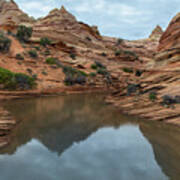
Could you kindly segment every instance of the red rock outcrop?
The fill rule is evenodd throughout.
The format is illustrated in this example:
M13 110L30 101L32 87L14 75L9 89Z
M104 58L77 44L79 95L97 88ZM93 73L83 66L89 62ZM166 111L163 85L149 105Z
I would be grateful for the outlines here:
M179 28L180 24L180 13L178 13L172 20L168 26L168 27L161 37L158 49L160 51L167 50L173 48L173 49L176 48L180 48L180 32Z
M155 29L154 29L149 37L151 40L155 40L158 41L161 37L163 33L163 30L162 29L158 24Z
M126 83L121 83L119 88L114 94L114 95L108 98L108 101L113 103L122 110L127 113L132 115L136 115L146 119L156 120L163 121L169 123L180 124L180 103L173 103L169 105L163 105L164 101L163 98L164 96L173 97L178 97L180 94L180 81L179 83L180 75L180 48L179 44L180 40L180 32L179 28L180 20L180 14L178 14L172 21L169 25L166 31L162 35L156 52L154 48L154 54L149 60L145 62L144 66L141 66L141 69L145 69L141 77L130 76L131 78L126 79ZM130 84L138 85L133 87L138 87L136 93L135 93L127 97L128 87L129 83ZM156 100L151 100L151 93L156 93ZM158 29L161 31L159 27Z
M11 30L11 31L15 29L18 25L23 24L28 26L33 25L31 24L35 21L32 18L28 17L28 15L19 9L18 5L12 0L8 1L4 0L1 0L0 3L0 28L4 30Z
M78 22L75 17L71 14L62 6L61 9L55 9L50 12L47 16L43 18L38 20L33 27L33 34L32 41L38 41L42 37L47 37L55 42L57 42L61 41L66 43L73 44L77 46L81 46L93 48L99 48L103 46L103 44L98 41L102 38L101 37L98 33L98 32L97 28L88 26L88 25L81 22Z
M113 95L107 100L113 103L127 113L155 120L164 120L168 122L179 124L180 110L180 104L173 106L174 108L161 106L162 96L169 94L175 96L180 94L179 87L180 71L180 59L179 34L178 26L180 22L180 15L177 15L170 24L165 32L161 37L162 30L158 25L149 38L135 41L121 40L116 38L104 37L100 35L96 26L92 27L84 23L76 21L78 20L64 8L52 10L46 17L34 21L22 12L13 1L7 2L1 0L0 19L0 27L7 30L15 28L21 24L30 24L33 28L33 34L31 40L28 44L22 44L12 36L10 36L12 43L9 54L0 54L1 57L0 66L15 72L25 73L31 76L37 75L37 87L35 91L15 92L10 92L0 91L0 98L8 97L12 96L14 98L24 95L32 95L49 94L63 92L103 90L114 90ZM69 66L88 75L86 84L67 87L64 82L66 75L63 71L64 66ZM39 42L41 37L48 37L53 43L49 46L45 47L40 45ZM139 90L130 96L126 96L127 92L127 87L132 84ZM150 101L148 94L156 90L157 96L156 101ZM100 62L100 66L105 66L107 71L100 69L92 67L96 62ZM34 59L29 54L29 50L36 50L38 58ZM55 64L49 64L46 62L47 58L54 58L57 60ZM16 54L20 53L25 60L20 60L16 59Z

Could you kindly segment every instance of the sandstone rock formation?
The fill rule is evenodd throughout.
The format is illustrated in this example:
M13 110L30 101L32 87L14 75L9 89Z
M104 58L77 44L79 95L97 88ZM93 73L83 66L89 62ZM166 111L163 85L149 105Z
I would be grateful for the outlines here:
M179 31L178 26L180 22L179 13L172 21L167 29L160 38L160 42L156 44L157 51L154 48L154 52L148 61L144 61L144 65L139 68L144 71L140 77L130 76L131 78L126 79L126 83L122 83L119 88L114 94L113 98L109 97L108 100L109 102L113 102L116 106L124 110L126 113L139 116L146 119L157 120L176 124L180 124L180 104L176 103L168 104L164 103L163 97L169 97L173 99L172 97L178 97L180 94L180 85L179 81L180 77L180 64ZM151 100L151 94L156 93L156 100ZM150 39L152 38L156 30L160 32L162 31L158 26L153 33ZM127 93L130 90L135 93L127 97ZM157 43L158 38L155 38Z
M96 27L91 27L86 24L77 21L75 17L71 14L62 6L61 9L55 9L50 12L47 16L38 20L33 27L33 35L32 39L33 41L37 41L42 37L46 37L50 38L54 42L63 42L76 45L77 46L81 46L94 48L98 48L102 46L103 45L99 41L101 38Z
M180 33L179 29L180 17L180 13L178 13L172 20L169 25L165 32L163 34L160 40L160 41L159 45L158 50L161 51L174 48L179 48L180 46L179 44L180 40Z
M162 30L158 25L148 39L132 41L101 36L96 26L90 26L82 22L78 22L75 17L64 8L52 10L46 17L36 20L32 20L22 11L18 7L13 1L8 1L0 0L0 28L7 30L16 30L18 25L24 24L32 26L33 30L31 41L27 44L20 43L11 35L6 35L11 39L12 43L9 54L0 54L1 59L0 63L0 67L8 69L13 72L24 73L36 78L37 86L35 90L30 91L16 92L0 91L0 98L4 98L11 97L16 98L20 96L33 95L50 94L54 93L79 91L110 90L114 92L108 100L129 114L138 115L144 118L149 118L155 120L164 120L168 122L179 124L180 111L180 105L178 104L171 106L165 107L161 104L163 96L169 94L174 97L179 95L180 63L179 31L178 28L180 21L179 14L173 19L166 31L162 34ZM71 79L71 76L67 76L67 67L72 72L83 74L87 79L86 83L70 86L66 86L65 79ZM44 46L39 44L41 37L47 37L52 41L52 45ZM149 94L154 91L158 94L156 101L150 101ZM37 58L31 57L29 52L36 51ZM128 88L133 93L126 97ZM49 64L46 62L49 57L52 62ZM18 59L19 55L24 58Z
M29 26L34 22L33 18L28 17L28 15L24 13L24 12L20 10L17 4L12 0L11 1L1 0L0 3L0 29L9 30L14 30L18 25L23 24Z
M163 30L162 29L158 24L155 29L154 29L149 37L151 40L159 40L161 37L163 33Z

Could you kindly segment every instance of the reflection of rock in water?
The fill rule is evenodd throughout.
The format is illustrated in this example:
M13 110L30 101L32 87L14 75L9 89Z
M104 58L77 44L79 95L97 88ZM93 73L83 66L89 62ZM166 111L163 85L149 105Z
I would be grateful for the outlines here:
M161 167L164 172L167 176L171 177L172 180L178 180L180 177L180 129L173 126L168 126L165 124L161 124L154 126L157 128L152 128L151 125L143 123L143 124L140 128L144 135L149 141L151 144L153 148L156 160ZM176 173L179 172L178 174Z
M9 112L3 108L1 106L0 109L0 148L2 148L8 144L9 140L9 138L7 136L15 125L16 123L16 122Z
M5 149L0 153L7 153L11 154L15 152L18 147L25 144L33 139L37 139L43 143L49 150L57 152L60 154L74 143L79 142L85 139L99 128L101 127L110 126L119 127L121 123L126 122L126 117L120 116L117 112L113 114L116 110L103 104L102 96L94 95L96 97L92 97L88 95L82 96L76 96L71 96L59 97L45 98L41 98L30 100L20 100L9 103L4 107L8 108L21 122L20 125L14 130L13 135L14 136L13 140L7 149Z
M21 100L10 102L4 107L9 110L21 122L15 129L12 134L12 141L8 147L1 150L1 153L7 153L11 154L15 153L17 148L29 142L33 139L37 139L51 151L56 152L60 155L66 150L71 147L73 143L77 143L84 140L89 137L92 133L96 132L99 128L112 126L116 128L122 124L130 122L137 123L133 117L133 121L130 120L131 118L121 115L112 107L104 105L103 102L102 96L94 95L77 96L73 95L73 96L42 98L25 100ZM170 126L162 124L138 121L138 123L142 132L152 145L154 151L155 157L165 174L177 180L180 175L174 172L180 172L180 168L179 164L180 158L180 130Z

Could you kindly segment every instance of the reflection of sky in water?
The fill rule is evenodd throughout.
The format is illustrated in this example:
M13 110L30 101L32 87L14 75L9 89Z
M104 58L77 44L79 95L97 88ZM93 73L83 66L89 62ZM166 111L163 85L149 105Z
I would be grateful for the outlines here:
M141 133L138 126L132 125L123 125L119 129L109 128L104 128L100 129L86 140L79 143L75 143L60 156L56 153L50 151L40 142L34 139L25 145L19 147L14 155L0 155L0 174L3 180L8 180L12 179L21 180L164 180L168 179L163 173L155 160L152 147L151 146Z

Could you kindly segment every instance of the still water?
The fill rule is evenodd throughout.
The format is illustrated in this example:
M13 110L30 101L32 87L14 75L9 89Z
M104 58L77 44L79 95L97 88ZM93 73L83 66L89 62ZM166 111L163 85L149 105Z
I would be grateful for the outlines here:
M158 123L143 121L130 117L122 115L114 108L104 103L103 96L98 95L77 95L19 100L7 102L5 106L20 122L11 134L11 142L7 147L0 150L0 180L166 180L170 179L175 180L180 180L180 129L173 126Z

